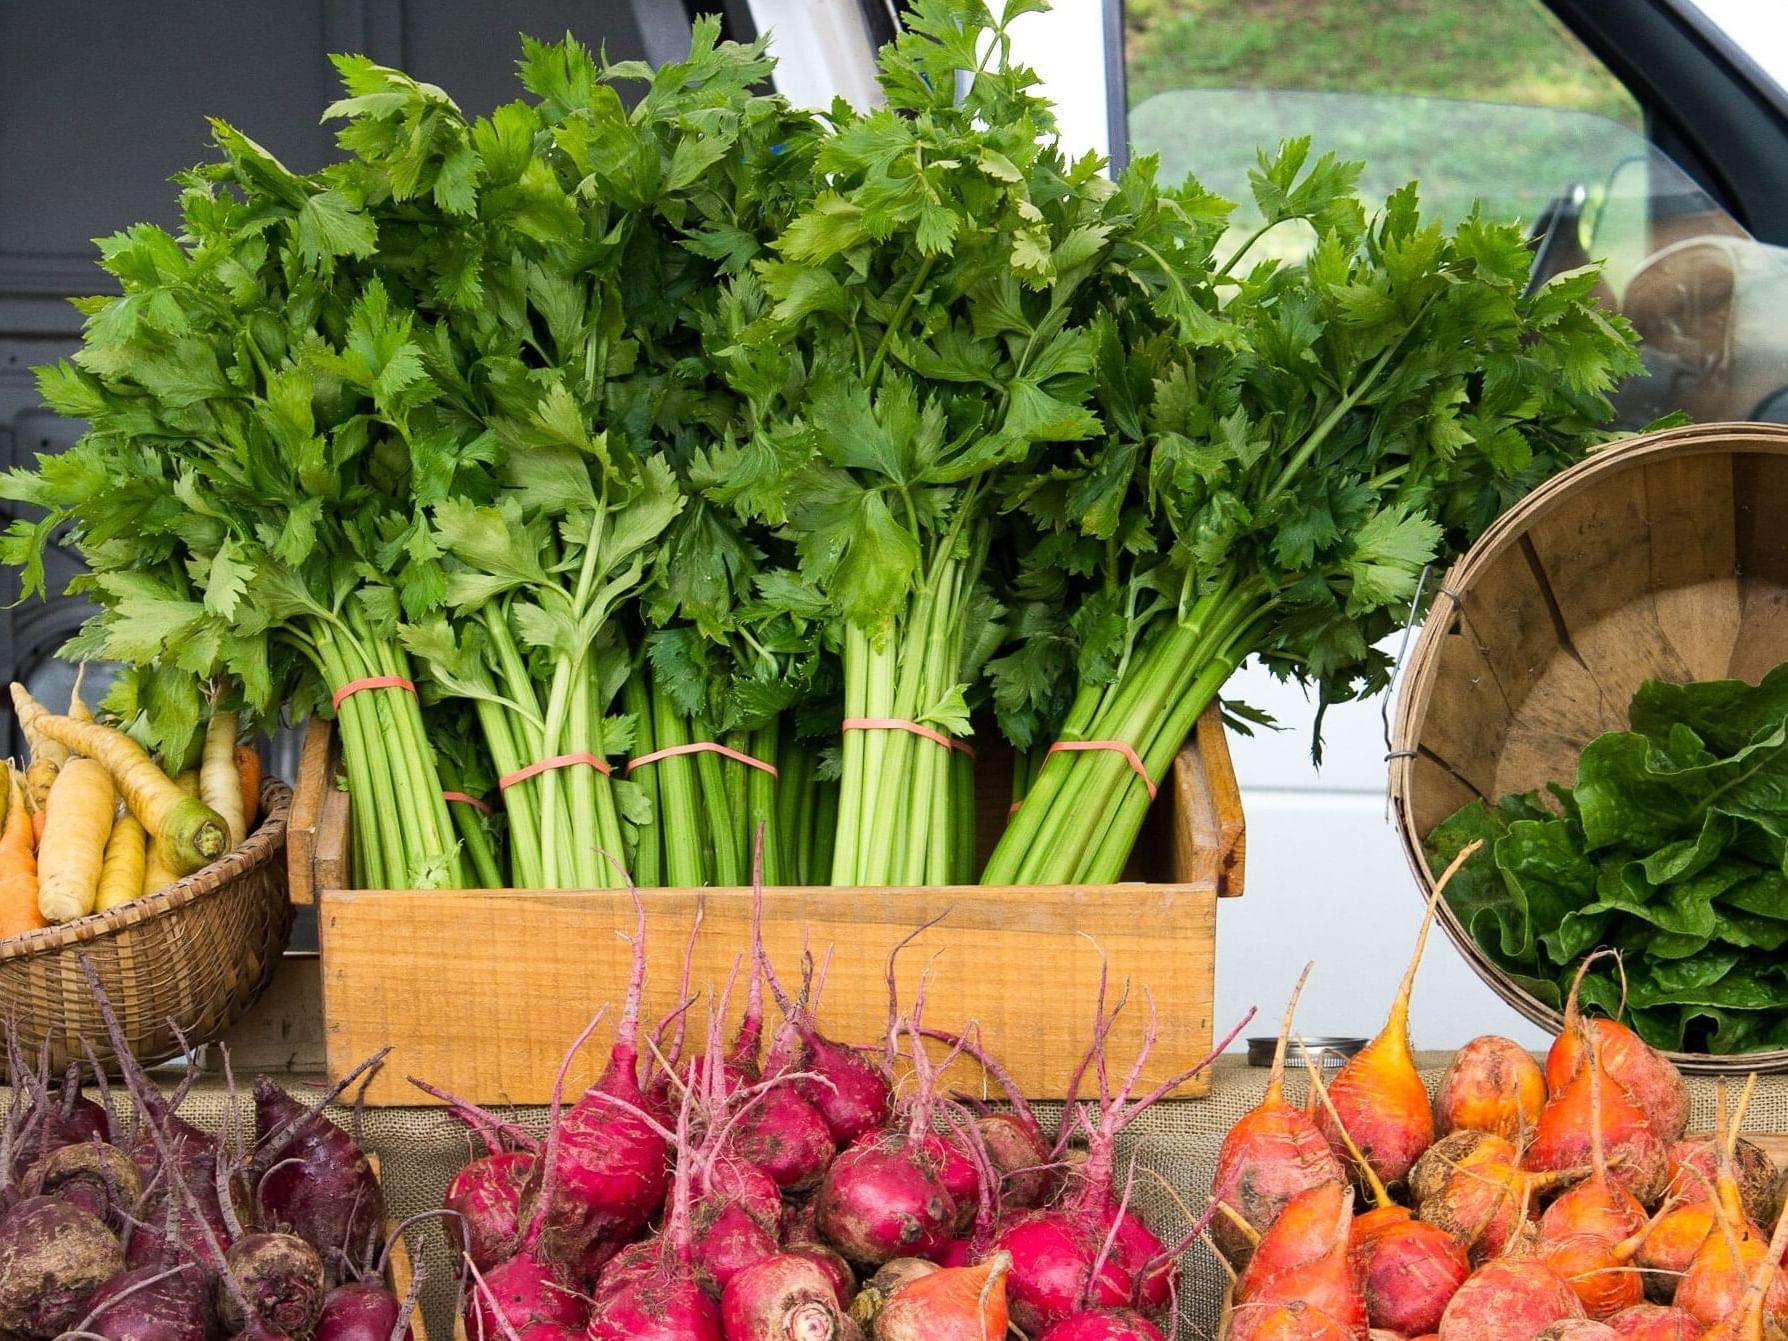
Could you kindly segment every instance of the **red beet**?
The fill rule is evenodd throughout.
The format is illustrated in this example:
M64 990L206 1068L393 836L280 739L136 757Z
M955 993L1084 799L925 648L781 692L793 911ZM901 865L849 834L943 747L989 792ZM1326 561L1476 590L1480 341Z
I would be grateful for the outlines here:
M1148 1315L1157 1312L1176 1293L1178 1260L1115 1192L1116 1140L1131 1122L1218 1057L1253 1016L1251 1010L1202 1062L1131 1101L1158 1033L1152 997L1149 1020L1135 1062L1115 1093L1106 1093L1103 1053L1111 1025L1123 1007L1122 1001L1107 1015L1102 981L1097 1003L1094 1037L1079 1071L1084 1075L1097 1057L1101 1091L1096 1121L1080 1114L1075 1098L1079 1075L1070 1085L1054 1156L1063 1157L1076 1116L1092 1130L1087 1159L1076 1171L1054 1206L1019 1219L1001 1232L992 1245L1011 1254L1014 1264L1007 1288L1013 1320L1023 1331L1036 1332L1080 1309L1131 1305Z
M923 980L909 1019L892 1027L891 1037L904 1030L912 1041L911 1057L917 1083L901 1128L867 1133L838 1155L824 1173L816 1201L816 1223L824 1239L854 1264L876 1266L897 1257L926 1256L944 1244L958 1229L958 1205L946 1182L942 1144L934 1133L936 1072L926 1052L921 1027L924 991Z
M572 1278L587 1275L588 1263L582 1256L570 1265L549 1259L543 1250L549 1210L555 1205L555 1173L561 1166L559 1151L564 1082L575 1056L604 1017L600 1011L566 1052L555 1080L546 1143L536 1167L546 1170L535 1185L536 1195L512 1254L487 1272L467 1258L473 1286L464 1299L465 1326L471 1341L564 1341L560 1334L564 1329L582 1330L588 1320L587 1302L571 1286Z
M723 1341L720 1309L698 1281L694 1263L694 1234L691 1217L693 1195L691 1169L695 1154L690 1137L690 1122L697 1082L696 1065L691 1066L682 1095L676 1131L678 1149L685 1156L678 1160L665 1222L660 1234L620 1270L605 1274L593 1302L587 1334L590 1341Z
M112 1341L206 1341L212 1316L203 1272L194 1264L171 1268L140 1268L115 1275L95 1292L88 1303L88 1319L78 1330ZM375 1341L389 1341L388 1332Z
M1141 1315L1125 1309L1078 1312L1052 1324L1035 1341L1167 1341L1161 1331Z
M1668 1059L1644 1042L1635 1032L1616 1021L1603 1018L1585 1019L1580 1012L1579 991L1584 974L1593 963L1607 955L1620 959L1616 951L1602 949L1588 956L1580 967L1565 1007L1564 1026L1548 1054L1545 1070L1550 1094L1559 1096L1583 1068L1588 1055L1587 1039L1593 1036L1602 1068L1645 1114L1658 1138L1667 1145L1685 1132L1689 1114L1689 1094L1685 1080Z
M1584 1317L1581 1305L1569 1286L1550 1269L1540 1262L1500 1259L1483 1266L1457 1291L1443 1316L1437 1334L1441 1341L1533 1341L1553 1322Z
M1497 1036L1482 1036L1469 1042L1455 1054L1439 1084L1434 1103L1437 1131L1443 1135L1459 1129L1487 1130L1519 1144L1534 1128L1548 1094L1543 1070L1531 1055L1513 1041Z
M974 1108L981 1143L1000 1182L999 1201L1009 1211L1037 1208L1045 1202L1058 1185L1058 1170L1049 1141L1018 1085L999 1062L968 1037L927 1028L922 1031L926 1037L936 1039L971 1057L1003 1090L1006 1109L991 1110L981 1100L958 1098Z
M822 1244L785 1244L785 1253L803 1258L817 1266L830 1281L841 1306L849 1307L857 1292L856 1277L849 1263L834 1250Z
M815 1203L820 1231L849 1261L874 1267L897 1256L924 1255L948 1239L956 1224L956 1206L942 1180L939 1163L923 1140L900 1134L889 1136L869 1134L837 1156L826 1171Z
M321 1315L314 1332L314 1341L409 1341L411 1334L400 1303L382 1284L372 1281L342 1284L329 1291L325 1298ZM399 1333L400 1320L404 1325L400 1339Z
M220 1319L231 1332L241 1332L249 1321L236 1303L243 1296L259 1321L294 1338L308 1337L321 1315L325 1293L323 1262L315 1249L301 1237L281 1233L249 1233L233 1242L224 1256L236 1289L221 1289L216 1302Z
M1539 1333L1539 1341L1618 1341L1618 1334L1604 1322L1590 1319L1575 1319L1555 1322Z
M1007 1284L1011 1321L1026 1333L1036 1333L1082 1309L1084 1300L1090 1291L1094 1307L1109 1308L1127 1306L1133 1292L1134 1280L1122 1265L1108 1257L1094 1273L1102 1241L1090 1227L1058 1213L1043 1210L1022 1218L999 1234L995 1247L1012 1254L1015 1269Z
M129 1153L148 1192L136 1214L143 1222L156 1223L171 1211L171 1229L160 1242L148 1235L133 1235L133 1247L141 1241L145 1260L134 1254L130 1265L175 1265L187 1261L199 1262L208 1272L221 1269L221 1246L212 1254L210 1246L226 1244L233 1236L232 1226L240 1222L246 1198L235 1170L220 1166L221 1152L215 1138L179 1118L139 1066L92 964L82 956L81 969L97 1005L130 1094L143 1119L138 1137Z
M594 1244L625 1242L639 1232L663 1204L669 1183L668 1148L665 1138L642 1109L643 1099L637 1076L640 1001L645 977L645 911L634 890L637 918L632 975L607 1066L601 1076L557 1123L523 1202L524 1221L534 1219L537 1202L544 1200L546 1210L538 1247L543 1259L568 1270L581 1266Z
M1685 1311L1652 1303L1644 1303L1621 1311L1607 1320L1610 1328L1625 1341L1696 1341L1705 1330L1699 1321Z
M456 1258L467 1254L480 1270L488 1270L513 1252L520 1236L520 1208L523 1192L536 1164L536 1155L525 1151L503 1151L475 1159L452 1177L443 1206L457 1215L446 1220L446 1230Z
M739 1157L765 1170L783 1190L796 1194L816 1188L838 1146L825 1116L807 1100L797 1083L792 1080L771 1086L741 1114L730 1139ZM765 1068L760 1071L759 1052L762 1031L763 985L771 970L761 942L761 885L754 888L754 965L749 985L747 1009L728 1057L728 1070L738 1084L754 1085L766 1074L773 1080L794 1069L802 1041L798 1030L779 1030Z
M883 1128L890 1118L892 1099L891 1071L877 1064L864 1051L826 1039L818 1030L814 1004L805 998L793 1001L783 989L768 961L759 935L754 950L759 968L785 1015L771 1052L789 1051L791 1066L805 1075L795 1086L801 1097L820 1114L835 1145L841 1148ZM888 981L892 996L894 956L917 934L916 930L889 953ZM754 885L754 898L761 907L761 882Z
M1246 1266L1258 1236L1267 1230L1290 1199L1315 1186L1343 1181L1343 1166L1309 1115L1284 1100L1284 1070L1286 1047L1298 997L1313 965L1306 964L1287 1006L1262 1103L1242 1118L1227 1133L1217 1154L1212 1194L1221 1210L1210 1226L1213 1243L1236 1271Z
M843 1341L858 1334L845 1314L830 1278L817 1264L803 1257L781 1254L741 1271L728 1283L721 1302L726 1341Z
M20 1200L0 1220L0 1331L28 1338L53 1337L81 1318L91 1296L103 1283L124 1270L123 1252L117 1239L93 1214L55 1198L40 1196Z

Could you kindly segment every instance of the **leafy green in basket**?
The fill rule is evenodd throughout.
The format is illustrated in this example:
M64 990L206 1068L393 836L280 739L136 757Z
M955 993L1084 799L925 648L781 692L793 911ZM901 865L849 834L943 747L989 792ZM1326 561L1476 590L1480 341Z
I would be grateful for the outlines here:
M1437 869L1472 840L1487 842L1445 891L1449 906L1484 955L1524 989L1555 1007L1582 959L1600 945L1623 950L1628 981L1593 972L1585 980L1584 1000L1609 1013L1625 1010L1646 1040L1670 1049L1727 1053L1766 1050L1788 1045L1788 877L1788 665L1752 685L1740 680L1642 685L1629 708L1630 731L1604 734L1583 749L1575 785L1470 803L1438 826L1427 838L1428 861Z

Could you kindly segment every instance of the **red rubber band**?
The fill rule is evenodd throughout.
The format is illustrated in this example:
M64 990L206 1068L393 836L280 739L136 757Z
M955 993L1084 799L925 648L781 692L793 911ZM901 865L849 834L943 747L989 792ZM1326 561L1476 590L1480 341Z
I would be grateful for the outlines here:
M487 816L494 814L493 809L489 804L478 798L466 793L458 791L444 790L441 794L444 801L468 805Z
M1143 781L1151 801L1157 797L1158 788L1150 777L1143 763L1132 747L1124 742L1112 740L1090 740L1082 741L1058 742L1050 746L1046 755L1062 752L1113 752L1122 755L1139 778Z
M417 692L413 682L405 677L389 675L363 678L349 681L333 693L332 700L332 708L338 712L343 701L355 693L367 690L387 688L401 689L413 695Z
M974 749L964 741L957 740L935 729L910 720L887 718L846 718L842 724L842 730L846 732L857 730L899 730L930 740L948 749L959 751L973 761L976 757Z
M629 761L624 771L629 774L637 768L667 758L704 752L711 752L764 772L773 778L780 778L776 767L756 758L716 742L702 741L670 747L654 751Z
M589 765L607 777L614 770L603 760L586 752L556 756L533 763L500 778L498 783L499 789L505 791L511 787L547 771L577 765Z

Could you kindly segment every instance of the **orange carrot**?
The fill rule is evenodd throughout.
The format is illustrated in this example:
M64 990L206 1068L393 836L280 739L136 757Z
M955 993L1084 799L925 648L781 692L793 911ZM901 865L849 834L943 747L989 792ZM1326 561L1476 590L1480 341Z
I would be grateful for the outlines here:
M244 826L247 831L252 831L258 818L262 777L262 766L259 754L252 746L245 743L236 745L235 759L241 787Z
M41 847L47 822L48 810L48 797L47 792L41 806L32 813L30 819L30 828L34 852Z
M9 769L9 796L4 827L0 831L0 939L21 935L48 925L38 909L37 869L31 838L32 818L25 805L20 777L16 771Z

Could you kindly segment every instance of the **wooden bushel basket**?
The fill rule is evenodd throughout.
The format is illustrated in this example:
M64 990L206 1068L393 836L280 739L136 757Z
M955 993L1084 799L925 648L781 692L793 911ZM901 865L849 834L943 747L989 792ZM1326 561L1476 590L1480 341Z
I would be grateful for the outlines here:
M869 1044L887 1031L886 957L903 936L942 915L899 959L900 1000L910 1003L921 972L930 972L925 1019L943 1029L975 1024L1029 1098L1060 1098L1089 1038L1102 958L1108 964L1113 998L1127 982L1131 999L1111 1037L1111 1057L1128 1063L1141 1041L1152 994L1160 1031L1143 1086L1196 1064L1212 1047L1216 902L1241 891L1243 824L1221 720L1213 709L1179 755L1138 844L1133 881L1085 887L768 888L763 935L771 960L793 981L805 946L832 956L819 1014L822 1030L841 1040ZM601 1005L610 1011L569 1077L574 1094L599 1071L627 981L635 908L625 891L361 891L348 888L348 811L326 725L314 723L300 773L290 850L294 900L318 903L327 1066L336 1077L379 1047L393 1045L392 1059L371 1084L366 1101L385 1106L433 1102L404 1081L411 1074L477 1103L545 1104L564 1050ZM648 1025L678 1004L681 961L699 907L702 919L690 981L700 990L722 986L750 942L750 889L642 889L647 919L648 973L642 1014ZM981 814L1005 819L1005 797L988 749L978 779ZM1208 1092L1208 1071L1177 1092L1183 1098ZM743 986L732 994L735 1018L743 1007Z
M287 893L285 839L292 793L284 782L269 778L262 786L262 819L240 847L158 892L111 909L0 942L0 1019L16 1027L24 1056L34 1059L47 1041L52 1074L84 1056L83 1038L102 1063L114 1060L96 1004L79 966L81 956L90 958L138 1060L150 1065L181 1054L180 1032L194 1048L218 1039L245 1013L265 989L285 949L293 922Z
M1756 679L1788 658L1788 426L1721 423L1622 440L1552 479L1499 519L1446 576L1404 672L1393 742L1392 795L1405 851L1426 900L1436 874L1425 862L1423 839L1466 802L1575 781L1577 759L1585 745L1604 732L1627 729L1626 709L1645 680ZM1510 981L1482 954L1443 902L1439 915L1446 932L1480 977L1527 1019L1556 1033L1562 1017ZM1788 1069L1788 1050L1733 1055L1668 1054L1683 1070L1713 1073Z

